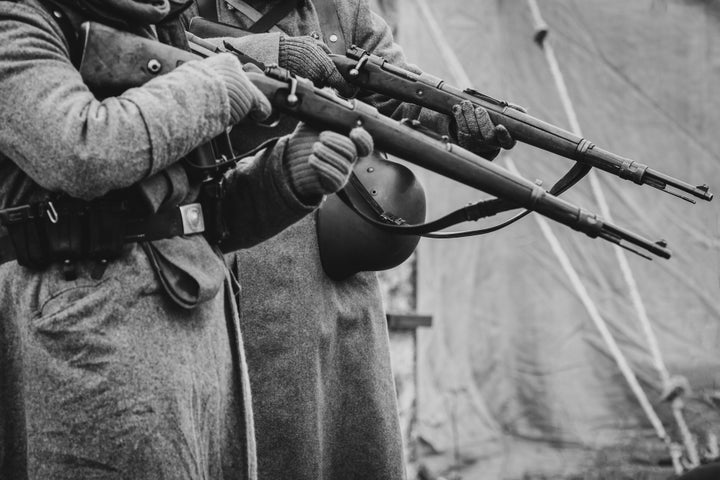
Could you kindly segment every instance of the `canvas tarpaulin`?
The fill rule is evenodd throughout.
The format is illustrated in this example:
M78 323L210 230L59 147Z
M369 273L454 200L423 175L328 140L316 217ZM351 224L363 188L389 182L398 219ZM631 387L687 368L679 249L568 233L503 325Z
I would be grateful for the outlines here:
M614 338L673 440L681 441L667 403L658 400L663 385L631 295L631 288L611 244L549 221L550 237L533 215L499 232L475 238L443 241L423 239L418 250L418 311L434 315L433 329L420 333L418 364L417 437L422 445L420 459L438 472L458 467L469 479L523 478L525 474L553 476L589 471L603 462L605 451L620 450L626 462L656 464L669 456L593 321L588 304L579 293L584 289ZM720 2L657 0L539 0L539 4L583 134L595 144L692 183L705 183L720 192L720 158L717 141L720 127ZM615 223L654 239L667 239L673 259L649 261L628 253L627 262L669 373L687 376L693 389L685 414L702 447L707 431L718 430L718 417L709 402L720 378L720 206L718 202L692 204L599 171L596 177ZM422 8L427 10L474 85L462 85L524 106L534 116L569 130L568 119L543 52L533 40L533 23L528 2L519 0L402 0L398 38L411 62L453 84L458 74L451 68ZM572 165L570 161L522 144L495 160L504 167L512 160L524 177L550 185ZM484 195L420 170L428 194L430 218L480 198ZM587 178L563 196L571 202L598 213L601 206ZM559 261L564 254L579 278L574 281Z

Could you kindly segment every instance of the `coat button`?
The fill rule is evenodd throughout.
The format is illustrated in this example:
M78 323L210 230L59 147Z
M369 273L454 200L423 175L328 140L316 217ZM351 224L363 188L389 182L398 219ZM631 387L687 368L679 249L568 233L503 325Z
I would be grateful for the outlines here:
M337 42L338 38L338 36L334 34L333 34L329 36L329 38L330 42L334 43Z

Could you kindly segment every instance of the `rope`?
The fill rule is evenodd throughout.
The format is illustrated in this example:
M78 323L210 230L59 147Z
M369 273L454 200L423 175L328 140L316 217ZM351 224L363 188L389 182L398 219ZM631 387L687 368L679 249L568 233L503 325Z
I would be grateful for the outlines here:
M658 373L664 389L670 388L671 378L662 356L657 338L653 329L624 249L614 245L615 255L624 279L628 287L628 292L647 342L653 364ZM549 28L542 16L536 0L528 0L535 27L535 41L543 51L550 69L564 109L568 118L572 132L578 136L583 137L577 116L552 46L547 40ZM699 460L695 443L682 414L683 403L681 399L677 397L672 402L673 413L682 435L691 463L695 466L699 464ZM608 220L613 221L609 206L597 175L594 170L589 172L588 176L593 194L599 206L601 215Z
M628 263L626 254L621 247L613 246L625 280L629 287L629 292L640 321L648 341L655 367L664 385L667 383L670 377L659 349L658 342L651 325L642 299L633 275ZM541 36L536 33L536 38L541 38L537 42L545 54L562 103L570 124L571 131L578 136L583 137L577 117L551 44L545 42L546 33ZM591 185L591 189L599 206L601 215L609 221L613 219L608 204L597 175L593 169L588 175ZM542 30L547 32L547 27L541 16L536 0L528 0L535 18L536 32Z
M670 439L660 419L611 333L566 253L552 231L546 219L534 214L544 236L549 243L584 306L608 347L625 379L659 438L671 447ZM578 120L552 48L544 42L547 31L547 25L543 23L536 0L528 0L535 19L540 21L535 24L542 26L535 38L544 50L564 107L574 133L581 136ZM472 85L470 79L432 14L425 0L416 0L422 15L456 83L462 85ZM634 303L641 317L647 318L637 287L622 250L615 247L626 280L629 284ZM593 190L600 204L603 215L610 219L607 203L595 175L591 171L591 179ZM664 379L669 376L659 353L656 341L651 341L651 349L655 348L652 354L658 353L659 362L654 362ZM509 168L514 173L519 174L511 158L506 155ZM680 473L676 461L676 472Z
M595 304L588 293L586 288L572 264L567 254L544 218L534 214L543 234L549 243L582 303L608 347L620 370L660 439L667 440L668 436L664 427L628 362L618 345ZM508 168L513 173L520 174L511 158L507 157Z

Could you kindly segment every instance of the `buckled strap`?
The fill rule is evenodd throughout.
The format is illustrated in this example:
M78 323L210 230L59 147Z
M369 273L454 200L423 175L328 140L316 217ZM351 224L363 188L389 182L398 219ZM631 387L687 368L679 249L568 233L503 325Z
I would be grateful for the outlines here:
M185 205L142 218L127 218L125 228L124 243L146 242L186 235L201 233L205 231L205 225L202 207L199 203ZM0 235L0 265L17 259L16 248L8 235Z

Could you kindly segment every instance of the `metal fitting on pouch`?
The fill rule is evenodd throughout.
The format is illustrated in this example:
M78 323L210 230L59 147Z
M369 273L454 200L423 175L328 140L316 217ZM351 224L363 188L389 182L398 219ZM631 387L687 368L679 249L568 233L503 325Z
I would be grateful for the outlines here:
M118 202L113 202L94 204L72 200L42 202L0 210L0 221L6 229L18 263L29 268L43 269L55 262L62 262L67 273L66 277L72 279L72 263L77 260L89 258L96 259L110 259L118 256L124 243L126 216L125 206ZM1 261L7 259L9 254L3 253Z

